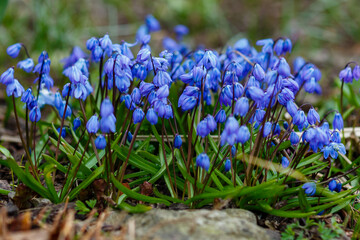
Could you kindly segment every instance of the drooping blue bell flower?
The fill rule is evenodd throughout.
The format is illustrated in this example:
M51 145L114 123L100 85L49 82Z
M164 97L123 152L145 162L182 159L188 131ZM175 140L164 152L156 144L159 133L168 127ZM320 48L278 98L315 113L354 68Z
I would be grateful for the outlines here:
M220 109L216 115L215 116L215 121L218 123L224 123L226 120L226 113L224 109Z
M336 184L336 186L335 191L339 193L340 191L341 193L342 186L342 182L341 184L340 182Z
M249 140L250 138L250 133L248 128L244 125L240 127L239 127L238 131L236 135L236 141L242 144L243 144Z
M265 78L265 72L263 68L258 64L256 63L254 66L253 75L257 81L258 81L262 82Z
M181 38L189 33L189 31L188 27L184 26L186 25L177 25L174 27L174 31L178 39L183 39Z
M34 63L32 59L30 58L28 58L24 60L18 62L17 67L24 70L25 72L30 73L32 70L34 66Z
M209 127L208 129L207 120L205 119L201 121L200 121L198 125L197 126L197 135L203 137L201 138L205 138L208 134L209 136L210 131Z
M99 45L99 40L97 38L93 37L91 37L91 38L87 40L86 44L86 48L91 51L94 50L95 47Z
M236 143L239 127L239 124L237 120L233 117L229 117L225 124L225 126L224 130L221 135L221 145L223 145L226 143L227 143L232 146L233 145Z
M18 56L21 49L21 46L23 46L19 43L15 43L17 44L14 44L8 47L6 51L9 56L13 58L16 58Z
M127 141L130 142L132 141L133 137L132 133L129 131L127 135Z
M152 15L147 15L145 21L145 23L147 27L149 32L155 32L160 30L160 24L158 20Z
M217 124L213 116L212 115L208 115L205 119L207 120L207 127L209 128L210 132L212 132L216 130L217 128Z
M227 158L224 165L225 171L226 172L230 171L231 167L231 162L229 158Z
M109 115L113 114L114 110L114 108L109 98L105 98L101 104L100 109L100 114L101 118L104 118L109 116Z
M38 122L41 118L41 114L40 110L38 106L34 106L36 107L33 107L29 114L29 120L32 122Z
M282 157L281 162L281 164L283 168L287 168L288 167L290 163L288 159L286 157Z
M99 135L95 140L95 145L97 149L101 150L106 148L106 140L104 136L103 135Z
M292 131L290 135L290 143L293 145L297 145L299 143L300 139L298 135L293 131Z
M75 131L81 126L81 122L80 118L75 118L73 121L73 130Z
M329 189L331 192L335 190L337 185L337 184L336 180L332 179L329 183L328 185Z
M64 138L66 137L66 129L67 128L63 127L61 133L61 137ZM57 128L57 132L60 133L60 128L61 127Z
M13 94L15 98L17 98L21 96L25 90L24 90L23 86L19 83L17 79L14 79L13 82L9 83L6 88L7 97L8 96L12 96Z
M345 82L346 83L352 83L353 79L353 76L352 71L350 66L347 66L346 68L340 71L339 76L340 80Z
M86 125L86 128L91 135L91 133L95 134L98 131L99 127L98 115L97 117L97 115L93 115L89 120Z
M196 166L204 169L207 171L209 170L210 164L210 160L206 153L202 153L198 155L196 159Z
M31 101L32 101L34 97L33 97L31 88L29 88L22 94L21 101L27 104L28 105L29 105Z
M110 132L114 133L116 131L115 127L116 121L116 119L113 113L111 113L111 114L105 117L102 117L99 124L101 132L106 133L110 133Z
M352 74L354 79L357 80L359 80L360 78L360 66L358 65L356 65L353 70Z
M308 121L310 125L316 124L316 122L320 122L320 117L319 115L314 108L311 108L308 113L307 118Z
M333 125L334 129L338 129L340 132L344 127L344 125L342 117L340 113L336 113L333 121Z
M110 57L111 56L113 47L112 46L112 42L108 34L105 34L104 37L100 38L99 40L101 48L102 48L106 55Z
M145 115L142 109L140 108L136 108L133 113L133 120L134 124L136 124L140 122L144 119L144 115Z
M182 140L180 135L176 134L174 140L174 147L178 149L180 149L180 148L182 145Z
M8 69L3 73L2 74L0 77L0 82L5 85L7 85L14 82L14 68L10 68Z
M155 125L158 121L158 117L154 109L153 108L149 108L146 115L147 120L153 125Z
M309 183L305 183L302 187L305 191L305 195L306 194L309 196L313 196L316 192L316 184L313 182L307 182Z
M265 138L271 133L272 123L270 122L266 122L264 126L263 133L263 137Z

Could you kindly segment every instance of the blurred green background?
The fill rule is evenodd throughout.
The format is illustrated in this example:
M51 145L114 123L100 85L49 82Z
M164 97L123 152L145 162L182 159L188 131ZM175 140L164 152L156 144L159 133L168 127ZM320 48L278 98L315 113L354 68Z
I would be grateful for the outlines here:
M359 60L360 52L360 5L359 0L259 0L246 1L228 0L157 0L150 1L129 0L0 0L0 9L8 3L2 18L0 29L0 66L2 72L9 66L17 63L5 54L6 46L18 42L26 43L34 59L43 50L47 50L52 60L52 69L58 77L61 70L60 59L66 56L74 45L80 45L84 50L85 42L90 36L103 36L107 31L114 42L118 42L124 39L132 43L137 29L142 23L147 14L153 14L161 23L162 31L154 34L152 42L154 49L161 46L159 41L166 35L172 35L172 28L177 24L186 24L190 29L190 34L185 40L193 46L202 44L209 48L221 49L224 45L232 43L242 37L247 37L254 45L257 39L284 36L290 37L296 44L291 58L300 55L318 65L326 79L321 83L328 93L328 85L333 85L333 80L346 62L353 60Z

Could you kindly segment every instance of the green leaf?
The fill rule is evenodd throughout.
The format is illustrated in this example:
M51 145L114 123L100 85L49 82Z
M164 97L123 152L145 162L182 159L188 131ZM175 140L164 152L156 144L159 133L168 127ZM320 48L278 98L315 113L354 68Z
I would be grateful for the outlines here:
M304 211L307 211L310 207L310 206L307 200L304 189L300 189L298 193L299 204L301 209Z
M126 211L130 213L143 213L148 211L152 209L152 207L151 206L147 206L142 204L137 204L136 206L132 206L124 202L123 202L118 205L117 204L117 208L119 208Z
M52 179L51 173L55 171L56 167L54 164L48 164L45 166L44 173L44 179L48 189L53 198L56 204L60 202L60 200L54 186Z
M170 203L170 202L164 199L156 198L143 195L135 192L127 188L116 179L112 173L111 176L111 180L115 186L117 188L124 194L125 194L130 197L139 201L147 202L152 203L162 203L169 207Z

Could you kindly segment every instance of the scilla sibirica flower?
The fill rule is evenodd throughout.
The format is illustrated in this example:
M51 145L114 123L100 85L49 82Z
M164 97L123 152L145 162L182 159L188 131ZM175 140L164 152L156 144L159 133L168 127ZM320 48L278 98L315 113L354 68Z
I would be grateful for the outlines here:
M80 118L75 118L73 121L73 130L75 131L81 126L81 122Z
M333 121L333 125L334 129L336 129L340 131L344 128L344 125L342 117L340 113L336 113Z
M8 69L3 73L2 74L0 77L0 81L2 84L7 85L13 82L14 80L14 68L10 68Z
M227 158L224 165L225 171L226 172L230 171L231 167L231 162L229 158Z
M100 150L105 149L106 145L106 140L104 136L103 135L99 135L95 140L95 144L96 148Z
M8 47L6 53L7 51L7 54L13 58L16 58L18 56L22 46L20 43L15 43L17 44L14 44Z
M314 108L311 108L308 113L307 118L308 121L310 125L313 125L317 123L315 122L320 122L320 117L319 115Z
M176 134L175 138L174 139L174 147L178 149L180 149L180 148L182 145L182 140L180 135Z
M281 164L283 168L287 168L288 167L290 163L288 159L286 157L282 157L281 162Z
M41 114L40 110L38 106L34 106L36 107L33 107L29 114L29 118L31 122L38 122L41 118Z
M134 124L136 124L140 122L144 119L144 115L145 115L142 109L140 108L136 108L133 113L133 120Z
M209 170L210 164L210 160L207 154L206 153L202 153L198 155L196 159L196 166L197 166L206 170L207 171Z
M306 194L309 196L313 196L316 192L316 184L313 182L307 182L309 183L305 183L302 187L305 191L305 195Z
M347 66L346 68L341 71L340 70L339 76L340 80L344 81L346 83L352 83L353 79L353 76L352 71L350 66Z
M329 189L331 192L334 191L337 185L337 184L336 180L332 179L329 183L328 185Z
M290 135L290 143L293 145L295 145L299 143L300 139L298 135L293 131L292 131Z
M90 134L95 134L99 129L99 124L98 117L97 115L93 115L88 121L86 125L86 128Z
M239 128L239 124L237 120L233 117L229 117L227 121L226 122L224 130L221 135L221 145L223 145L226 143L228 143L230 145L234 145L236 141L238 133Z
M30 58L28 58L24 60L18 62L17 67L23 70L28 73L30 73L32 70L34 66L34 63L32 59Z

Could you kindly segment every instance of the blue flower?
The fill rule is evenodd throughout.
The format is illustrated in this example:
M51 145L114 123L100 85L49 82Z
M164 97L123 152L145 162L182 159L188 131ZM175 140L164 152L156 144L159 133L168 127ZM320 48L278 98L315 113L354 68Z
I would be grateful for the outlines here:
M314 108L311 108L308 113L307 118L308 121L310 125L316 124L316 122L320 122L320 117L319 115Z
M165 113L164 118L167 119L173 118L173 114L172 107L170 105L166 105L165 108Z
M147 120L153 125L157 123L158 121L158 117L154 109L153 108L149 108L146 115Z
M329 155L334 159L337 159L338 155L338 153L345 154L346 154L346 150L344 144L340 143L337 143L333 142L328 145L322 148L324 149L320 150L322 151L324 155L324 159L326 159L330 156Z
M210 160L206 153L202 153L198 155L196 159L196 166L204 169L207 171L209 170L210 164Z
M316 192L316 184L313 182L307 182L309 183L305 183L302 187L305 191L305 195L306 194L309 196L313 196Z
M73 48L71 54L67 57L61 60L61 61L64 65L64 69L69 67L75 64L79 59L83 59L87 57L85 53L84 53L80 47L76 46L74 47Z
M161 30L160 29L160 24L157 19L153 16L151 15L147 15L145 21L147 27L149 32L153 32Z
M294 117L298 111L298 108L294 102L295 101L288 101L286 104L286 108L291 117L295 118Z
M114 113L114 108L110 100L108 99L110 98L105 98L101 104L100 109L100 114L101 118L104 118L109 116Z
M334 131L331 136L331 141L337 143L341 143L341 139L340 134L338 131Z
M150 53L151 54L150 50L146 48L142 48L138 53L137 55L137 59L136 60L140 62L143 62L147 61L150 57Z
M306 61L301 57L296 57L293 62L293 66L294 72L296 75L302 68L306 63Z
M73 130L75 131L81 126L81 122L80 118L75 118L73 121Z
M160 87L156 92L158 98L167 98L169 95L169 86L167 85L163 85L165 86Z
M179 38L177 39L181 39L183 36L188 34L189 33L189 29L184 25L178 25L174 27L174 31L176 35Z
M162 71L157 71L157 73L154 77L153 82L155 86L159 87L170 84L172 81L170 75L169 76L168 72Z
M203 65L204 65L206 69L216 68L218 60L216 55L210 50L206 50L202 60L203 61Z
M298 126L299 129L302 129L304 126L306 119L307 121L304 111L300 110L298 110L293 119L293 123L297 126Z
M279 60L277 68L277 70L282 77L286 77L285 78L290 76L291 75L290 71L290 67L286 60L284 60L286 59L281 57Z
M71 66L71 67L65 69L63 72L64 75L69 78L70 81L74 84L80 83L82 79L82 75L83 75L79 68L75 66Z
M34 63L32 59L30 58L28 58L24 60L18 62L17 67L24 70L25 72L30 73L32 70L34 66Z
M38 122L41 118L41 114L40 110L38 106L34 106L36 107L33 107L29 114L29 118L31 122Z
M360 66L358 65L356 65L353 70L352 74L354 79L359 80L360 78Z
M187 96L181 95L179 99L178 106L179 107L181 107L183 111L192 110L196 105L198 101L197 98L193 97L189 97ZM181 96L184 96L182 99Z
M88 131L91 135L92 132L93 134L97 132L99 128L99 123L97 115L93 115L89 120L86 125L86 127Z
M14 79L14 81L13 82L8 84L6 90L7 95L10 96L14 95L15 98L16 96L16 98L21 96L25 90L24 89L20 83L19 84L18 80Z
M288 122L286 121L284 121L283 124L284 129L287 130L289 126Z
M149 93L155 89L155 88L154 84L145 82L141 82L140 85L139 89L142 96L146 96L150 94Z
M249 103L248 98L244 97L240 98L236 101L236 102L234 110L234 113L236 116L239 115L242 117L244 117L247 113L249 109Z
M174 140L174 147L178 149L180 149L180 148L182 145L182 140L180 135L176 134Z
M282 157L281 162L281 164L283 168L287 168L288 167L290 163L288 159L286 157Z
M99 39L100 45L103 50L109 57L111 56L113 47L112 48L112 43L111 39L110 39L108 34L105 34L104 37L103 37Z
M231 162L229 158L227 158L224 165L225 169L225 173L226 172L230 171L231 167Z
M100 130L104 133L114 132L113 133L116 131L115 126L116 122L116 118L115 118L114 114L110 114L109 116L103 117L101 118L100 123Z
M66 109L66 112L65 109L65 101L64 101L59 109L58 109L60 117L62 118L64 113L65 112L65 118L71 117L72 111L70 106L68 105Z
M273 46L274 42L272 39L261 39L263 40L258 40L256 43L256 45L261 46L263 46L262 51L264 53L268 53L272 54L273 50Z
M231 148L231 156L233 157L237 156L236 155L237 150L235 146L233 145Z
M97 149L101 149L99 150L105 149L106 145L106 140L104 136L103 135L99 135L95 140L95 145Z
M28 105L29 105L31 101L32 101L34 97L33 97L31 88L29 88L22 94L21 101L27 104Z
M264 139L265 138L271 133L272 123L270 122L266 122L264 126L263 135Z
M201 138L205 138L210 132L210 129L208 128L207 121L205 118L204 120L200 121L198 125L197 126L197 135L203 137Z
M61 133L61 137L64 138L66 137L66 129L67 128L63 127ZM60 128L61 127L57 128L57 132L60 133Z
M96 63L99 62L103 55L103 49L100 47L102 46L96 45L93 50L91 56L92 56L92 60Z
M255 87L251 86L253 87L248 87L247 89L247 93L251 99L257 103L257 104L261 104L261 103L263 100L265 94L264 94L263 90L257 87Z
M352 71L350 66L347 66L346 68L341 71L340 70L339 76L340 80L344 81L346 83L352 83L353 79Z
M337 185L337 184L336 180L332 179L329 183L328 185L329 189L331 192L335 190Z
M224 109L220 109L216 115L215 116L215 121L218 123L224 123L226 120L226 114Z
M130 142L132 141L133 137L132 133L129 131L127 135L127 141Z
M233 117L229 117L225 124L225 126L224 130L221 135L221 145L223 145L226 143L228 143L230 145L234 145L237 139L239 127L238 121Z
M278 98L278 100L280 104L285 106L289 102L294 100L295 98L294 94L290 89L286 88L285 88L279 93Z
M338 129L340 132L344 127L344 125L342 117L340 113L336 113L333 121L333 125L334 129Z
M3 84L7 85L14 82L14 69L12 68L10 68L6 70L0 77L0 82Z
M86 44L86 48L91 51L94 50L95 47L99 45L99 40L97 38L93 37L91 37L91 38L87 40Z
M6 53L7 51L7 54L13 58L16 58L18 56L21 49L21 46L23 46L19 43L15 43L17 44L14 44L8 47Z
M133 120L134 124L136 124L140 122L144 119L144 115L145 115L142 109L140 108L136 108L133 113Z
M207 127L209 128L210 132L212 132L217 129L217 124L213 116L211 115L209 115L205 118L207 122Z
M254 66L253 75L257 81L261 81L260 82L264 80L265 78L265 72L263 68L258 64L256 63Z
M290 135L290 143L293 145L297 145L299 143L300 139L298 135L293 131L292 131Z
M250 133L248 128L244 125L242 126L238 129L238 131L236 137L236 141L242 144L244 144L246 142L250 139Z

